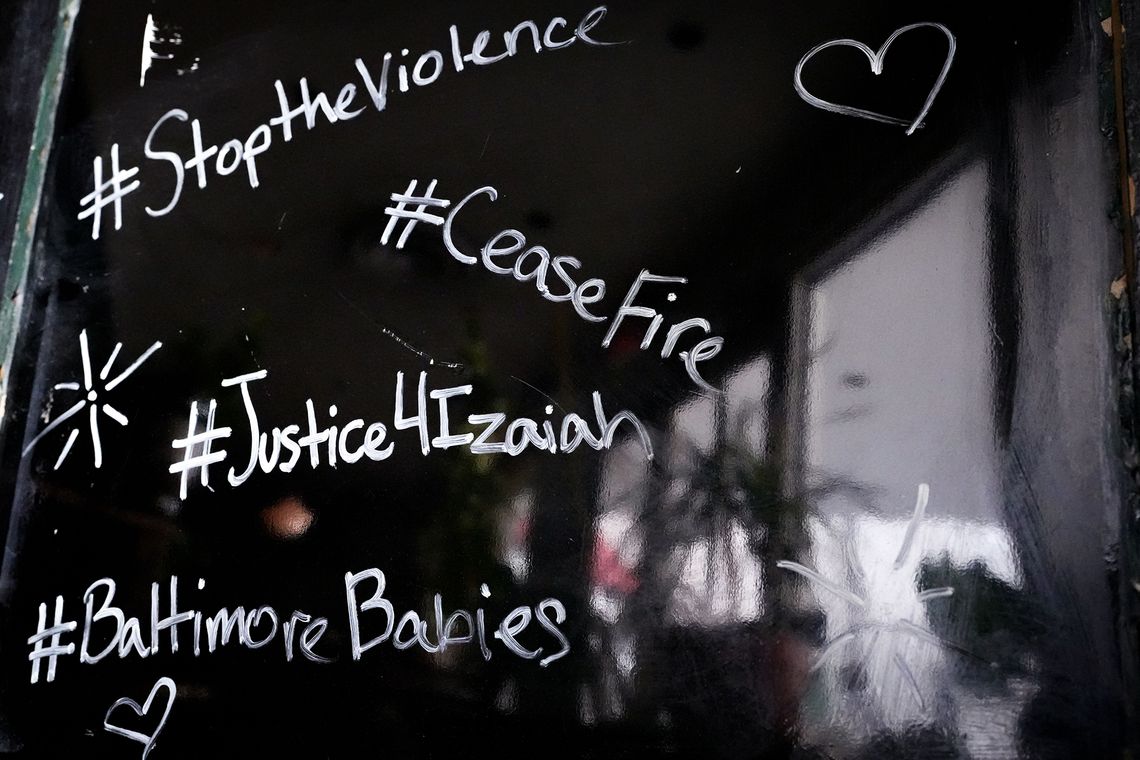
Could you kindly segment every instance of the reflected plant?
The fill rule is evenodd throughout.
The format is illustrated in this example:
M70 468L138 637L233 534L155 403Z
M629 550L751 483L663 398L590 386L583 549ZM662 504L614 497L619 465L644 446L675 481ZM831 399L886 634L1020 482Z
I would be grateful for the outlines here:
M872 649L892 646L883 663L894 670L905 702L928 714L939 701L923 692L905 652L894 650L893 639L947 649L938 631L904 617L881 620L865 615L827 642L825 612L809 589L839 598L865 612L871 605L862 590L825 579L811 568L812 535L808 527L822 503L839 497L873 513L873 495L862 485L836 477L812 477L812 486L792 482L771 441L763 453L747 442L742 419L729 419L725 401L716 404L711 446L687 437L682 430L668 431L661 465L652 470L646 483L635 532L643 547L635 575L639 582L616 623L602 628L609 640L638 636L637 649L644 654L622 693L623 699L647 716L677 710L692 722L734 734L747 721L754 741L759 733L773 743L795 739L802 727L801 705L810 705L811 685L822 686L814 675L841 647L859 640ZM700 612L693 621L680 618L673 604L677 589L683 584L685 549L699 544L707 548L704 597L693 600ZM760 594L760 612L752 618L739 614L720 617L709 614L718 583L740 594ZM922 485L903 541L891 549L896 571L910 565L930 491ZM936 608L953 595L952 583L936 584L931 574L916 591L918 603ZM738 688L743 700L731 708L696 711L705 697L717 702L715 691ZM741 565L747 561L763 568L759 588L744 588ZM747 538L747 553L733 543L733 533L742 529ZM676 670L687 654L697 664L691 673ZM699 689L712 682L714 691L704 695ZM870 685L870 671L861 678Z
M1026 593L998 578L981 562L973 561L963 568L953 564L946 554L937 559L929 558L922 563L917 586L923 591L947 584L958 590L954 597L929 610L929 625L943 639L951 641L970 641L972 649L985 654L962 657L959 672L962 682L981 695L1008 694L1012 678L1031 676L1032 663L1040 649L1040 644L1047 631L1040 614Z
M419 537L419 556L424 560L426 577L432 578L443 594L464 595L483 581L503 580L486 578L487 570L495 564L494 552L499 543L498 533L501 510L508 488L505 475L497 458L462 455L458 451L441 458L443 473L440 479L444 486L439 519L433 520ZM494 376L486 344L479 336L477 325L470 321L467 326L467 340L458 353L465 368L465 381L474 386L471 402L483 408L507 409L508 404L495 389ZM456 424L457 432L478 432L472 429L461 429Z
M921 713L927 713L928 706L911 666L900 652L899 642L908 640L943 648L950 646L927 628L904 616L895 617L871 610L869 599L856 593L800 563L788 560L777 561L777 567L802 577L813 587L840 600L855 609L859 621L841 630L825 643L811 668L812 672L818 671L833 658L840 649L860 641L865 645L864 657L869 660L878 652L889 656L889 660L905 690L909 692ZM904 568L908 565L929 499L929 485L919 484L916 504L893 565L893 573L906 572ZM941 601L954 596L955 588L947 585L921 589L914 600L923 606L936 601L935 608L941 606Z
M822 612L807 604L797 577L774 569L775 559L805 557L811 545L807 525L817 503L842 492L862 500L867 495L855 484L832 478L810 488L791 482L778 458L750 443L744 433L748 416L760 410L745 407L731 420L723 397L715 401L712 444L704 447L680 430L670 430L661 446L663 464L654 466L645 484L635 531L642 545L635 574L640 585L630 596L617 623L604 629L608 637L638 636L637 649L644 653L622 697L647 720L659 720L662 713L687 715L691 724L705 726L725 742L751 746L758 740L770 748L794 741L813 648L818 645L823 623ZM705 596L694 601L702 610L693 623L679 618L672 601L682 582L686 547L707 546ZM758 594L758 614L731 612L719 620L710 614L715 573L735 595ZM741 701L708 710L699 707L703 699L718 701L717 689L739 693ZM761 568L760 587L746 589L741 565L745 562ZM691 673L677 671L677 662L687 657L695 664ZM745 547L732 543L740 531L747 537ZM716 682L711 693L701 692L710 679Z

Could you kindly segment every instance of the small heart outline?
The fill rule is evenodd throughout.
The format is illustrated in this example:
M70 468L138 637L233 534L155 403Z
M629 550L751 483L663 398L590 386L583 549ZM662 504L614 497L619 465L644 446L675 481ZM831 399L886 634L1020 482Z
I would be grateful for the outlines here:
M126 697L118 699L107 711L104 718L104 727L107 731L145 744L141 759L146 760L164 726L172 708L176 692L176 684L171 678L163 676L159 678L150 691L142 707L133 699ZM145 717L149 711L160 688L166 688L169 694L165 709L153 733L149 735L111 724L110 719L113 712L121 706L127 706L140 718Z
M906 132L908 136L923 125L923 121L947 79L956 52L956 39L947 27L938 22L920 22L904 26L894 31L878 51L874 51L864 43L850 39L831 40L815 46L802 57L795 68L794 83L797 94L810 105L830 112L873 120L889 124L908 127ZM876 112L826 101L811 94L802 83L802 71L807 62L820 52L831 47L842 46L853 47L861 51L870 60L872 72L877 76L882 73L886 54L891 44L900 36L909 31L925 27L937 29L945 35L949 44L944 64L920 111L912 122Z

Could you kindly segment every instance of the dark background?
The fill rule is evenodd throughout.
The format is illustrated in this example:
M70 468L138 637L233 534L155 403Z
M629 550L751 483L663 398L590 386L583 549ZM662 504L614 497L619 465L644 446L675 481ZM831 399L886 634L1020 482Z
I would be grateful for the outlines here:
M1131 738L1130 565L1118 560L1124 504L1116 374L1120 318L1109 284L1121 274L1104 12L1081 4L903 3L613 3L596 36L629 45L544 51L444 76L348 123L303 129L259 158L260 188L251 191L241 170L199 189L189 174L177 209L155 220L142 207L166 205L168 165L142 161L141 146L154 120L173 107L201 120L209 142L241 137L277 112L273 81L336 93L362 57L377 71L384 51L447 49L447 27L498 34L524 19L581 18L592 4L426 3L409 9L370 3L85 2L72 39L5 419L2 480L10 497L3 574L2 723L6 750L30 757L138 752L142 746L102 730L106 707L171 675L180 692L153 755L430 756L488 748L510 755L786 757L1118 757ZM270 372L254 393L265 426L303 421L305 398L366 419L388 420L396 371L428 371L430 387L474 383L469 409L539 417L549 398L588 417L591 392L647 422L658 457L647 467L623 452L480 458L458 451L419 456L412 432L396 433L392 460L255 477L233 490L215 466L213 492L198 487L180 504L169 442L184 431L189 400L217 397L242 449L239 397L219 380L263 368ZM703 315L726 343L706 376L725 396L703 397L675 362L638 349L633 325L603 351L604 325L589 325L525 285L453 262L423 224L403 252L379 245L389 194L434 177L450 199L491 183L501 199L472 206L457 234L469 250L507 226L606 279L610 314L640 269L690 278L675 303L645 298L673 320ZM90 582L113 576L126 611L146 618L150 583L176 575L196 609L263 604L330 617L324 645L336 664L284 663L279 646L83 664L64 657L55 683L28 685L27 645L38 605L62 594L73 617ZM379 566L398 610L478 606L481 582L493 588L488 616L553 596L566 603L572 654L544 670L498 650L489 664L470 645L448 660L382 645L355 664L348 658L342 575ZM935 20L953 30L959 46L947 83L918 133L812 109L791 88L795 62L816 43L846 36L877 47L896 27ZM892 561L919 482L931 483L931 528L906 589L954 586L952 602L932 606L924 622L941 644L891 643L884 674L876 639L832 668L809 669L843 625L831 598L774 565L781 558L820 568L831 551L849 568L837 582L870 599L898 595L868 562ZM103 425L106 462L95 470L83 434L63 468L51 470L67 427L21 458L45 411L74 403L50 386L78 376L77 334L86 327L97 367L117 340L125 363L158 339L165 347L115 397L131 426ZM917 112L945 57L943 36L925 29L896 41L877 80L853 50L824 52L807 67L804 81L818 97L899 115ZM10 227L53 15L42 3L0 7L6 41L1 219ZM117 232L106 214L100 241L75 216L91 182L91 161L115 144L143 173ZM139 87L139 45L148 12L169 40ZM884 474L876 452L912 452L896 463L903 486ZM844 395L836 421L853 421L855 434L825 424L827 399ZM429 366L384 331L462 369ZM720 610L721 586L750 601ZM838 524L849 528L834 547L821 537ZM931 368L926 385L909 382L914 366ZM1001 552L970 548L1000 534Z

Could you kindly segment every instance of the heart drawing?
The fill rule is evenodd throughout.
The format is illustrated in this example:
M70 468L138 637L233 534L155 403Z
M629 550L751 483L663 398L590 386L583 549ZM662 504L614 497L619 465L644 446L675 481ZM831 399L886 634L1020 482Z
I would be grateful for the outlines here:
M136 702L129 698L121 698L114 703L105 714L104 727L107 731L142 743L144 747L142 754L143 760L147 758L164 726L175 700L176 685L170 677L161 677L152 688L142 707ZM138 718L143 718L148 714L160 689L167 689L167 695L165 708L156 726L150 735L118 726L111 723L112 714L119 708L124 706L130 708Z
M800 60L795 69L794 84L797 93L810 105L835 113L869 119L885 123L907 127L906 134L910 135L923 125L923 121L947 78L956 51L956 40L948 28L940 23L930 22L919 22L896 29L877 52L859 41L848 39L840 39L824 42L809 50ZM910 121L855 107L829 102L813 95L802 85L801 76L805 64L820 52L831 47L846 46L860 50L870 61L872 71L876 76L882 73L886 53L893 42L904 33L924 27L937 29L945 35L949 44L944 64L920 111L914 119Z

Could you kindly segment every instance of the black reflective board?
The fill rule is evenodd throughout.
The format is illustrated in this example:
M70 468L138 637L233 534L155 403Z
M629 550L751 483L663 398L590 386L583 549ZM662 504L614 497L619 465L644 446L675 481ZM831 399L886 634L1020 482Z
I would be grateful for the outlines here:
M481 752L606 757L1064 758L1117 756L1126 739L1125 660L1116 632L1124 581L1109 569L1124 497L1117 441L1113 279L1119 275L1110 141L1103 135L1106 39L1097 9L1079 4L663 2L561 3L187 2L84 2L74 22L28 284L17 293L20 337L8 375L2 476L11 504L0 585L4 607L0 736L24 756L429 756Z

